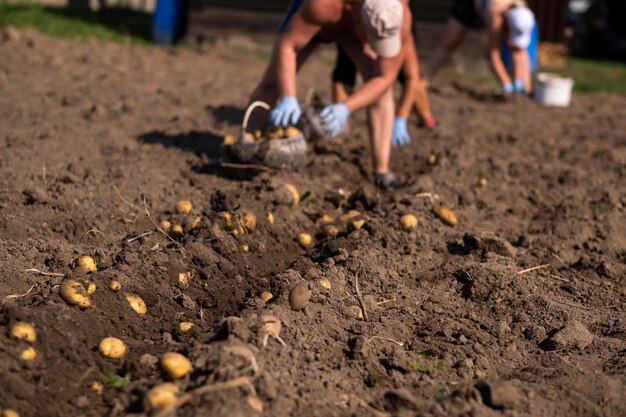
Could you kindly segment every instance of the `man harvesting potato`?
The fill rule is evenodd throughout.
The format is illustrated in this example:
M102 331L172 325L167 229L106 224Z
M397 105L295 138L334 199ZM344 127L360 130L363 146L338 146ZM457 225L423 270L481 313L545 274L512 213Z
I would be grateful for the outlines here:
M338 42L355 63L364 80L364 84L342 102L326 106L319 114L328 135L335 136L341 131L351 113L364 107L368 108L369 132L373 158L374 178L377 185L383 188L397 188L397 183L389 168L392 133L395 113L392 87L404 59L410 34L411 16L406 0L292 0L279 29L279 34L273 49L272 56L264 75L251 97L252 101L259 100L277 104L269 113L269 124L285 126L297 123L302 113L296 95L296 73L320 42Z

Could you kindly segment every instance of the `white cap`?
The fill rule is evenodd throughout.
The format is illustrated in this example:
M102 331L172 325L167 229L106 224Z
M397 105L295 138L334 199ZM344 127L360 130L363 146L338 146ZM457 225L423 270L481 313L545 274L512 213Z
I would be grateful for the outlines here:
M365 0L361 10L361 16L368 42L377 54L382 57L392 57L398 54L401 48L401 31L403 20L403 7L400 0Z
M515 48L526 49L530 45L532 33L535 25L535 18L533 13L528 7L513 7L508 12L506 16L510 35L510 41Z

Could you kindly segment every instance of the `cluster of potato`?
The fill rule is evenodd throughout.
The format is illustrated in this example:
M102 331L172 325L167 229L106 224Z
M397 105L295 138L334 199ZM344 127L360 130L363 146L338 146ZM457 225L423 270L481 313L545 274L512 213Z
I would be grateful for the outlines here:
M294 126L289 126L285 127L279 126L268 126L264 133L261 129L257 129L252 132L244 132L244 141L252 141L265 139L268 140L274 140L299 137L302 133L301 130ZM237 139L234 135L228 134L223 137L223 144L228 146L236 143Z
M24 322L16 322L11 326L10 333L10 337L15 340L23 341L31 345L22 351L20 355L20 358L25 361L32 361L36 358L37 354L35 350L32 346L37 339L37 334L34 328L31 324Z
M185 232L189 232L197 228L201 222L201 217L192 214L193 208L192 202L188 200L179 200L175 206L175 211L176 215L174 218L164 219L159 223L159 227L173 238L181 238Z
M445 224L454 227L458 222L456 215L448 208L442 205L433 205L431 209L432 213L438 218ZM400 217L400 225L403 230L407 231L411 231L417 228L418 224L418 220L416 216L410 213L406 213Z

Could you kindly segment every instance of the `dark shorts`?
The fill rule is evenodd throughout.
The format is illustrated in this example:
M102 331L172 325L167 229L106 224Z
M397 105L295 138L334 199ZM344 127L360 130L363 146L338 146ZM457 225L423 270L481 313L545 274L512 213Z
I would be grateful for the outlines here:
M450 13L451 17L468 27L476 27L480 26L481 22L480 16L478 14L475 7L474 0L455 0Z

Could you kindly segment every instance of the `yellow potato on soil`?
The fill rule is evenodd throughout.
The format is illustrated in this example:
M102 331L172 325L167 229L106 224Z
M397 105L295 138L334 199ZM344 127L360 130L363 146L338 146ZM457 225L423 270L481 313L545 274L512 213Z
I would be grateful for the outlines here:
M128 302L130 306L134 311L140 315L145 315L147 312L147 308L145 303L142 298L137 295L131 294L127 294L125 297Z
M102 339L98 347L99 353L104 357L110 359L119 359L124 356L126 351L126 347L123 341L118 338L114 337L107 337Z
M267 313L261 316L264 326L265 331L271 335L276 337L280 336L281 328L282 326L280 320L275 316L271 314Z
M233 225L232 220L232 215L228 212L221 212L220 215L224 218L227 228L232 229Z
M244 227L248 232L252 231L256 228L257 222L256 216L251 212L245 212L241 217L241 222Z
M300 200L300 196L297 189L294 184L289 183L285 183L284 186L292 195L293 199L293 204L294 206L299 204Z
M318 219L316 223L321 226L334 222L334 218L331 216L327 214L324 214Z
M79 257L77 261L77 265L81 268L90 271L96 271L97 267L95 260L90 256L86 255L83 255Z
M481 177L478 182L479 186L484 187L488 185L488 179L484 177Z
M311 246L312 244L312 237L310 234L306 233L299 233L297 237L298 242L302 247L307 248Z
M223 140L223 144L226 145L232 145L237 142L236 138L234 135L228 134L224 136Z
M297 128L292 126L290 126L285 129L284 128L284 133L285 137L289 138L293 138L297 137L301 135L301 131Z
M454 213L448 208L444 206L433 206L432 210L435 215L444 223L450 226L455 226L458 222L458 221Z
M351 306L349 310L350 310L350 313L353 318L359 320L363 320L364 318L363 312L361 308L357 306Z
M104 390L104 386L99 382L93 382L90 388L93 392L99 395L102 395Z
M183 225L185 230L190 231L195 229L200 225L201 221L201 217L199 216L191 216L186 218Z
M268 213L267 218L268 223L272 225L275 223L275 219L273 213L269 212L271 213Z
M267 291L263 291L259 296L261 300L265 303L266 303L273 298L273 294L272 293Z
M179 328L182 333L189 331L194 325L193 323L189 322L181 322L179 325Z
M88 282L87 285L88 285L87 289L87 293L88 295L92 295L96 290L96 284L93 282Z
M185 288L188 288L190 284L193 277L193 273L190 271L185 271L187 272L183 272L179 273L178 278L179 284Z
M84 310L90 306L90 300L88 292L83 283L73 279L64 279L60 286L60 295L67 303L71 305L75 305Z
M437 161L437 157L434 153L430 153L427 159L428 164L432 166L436 165Z
M332 288L332 286L331 281L325 278L323 278L319 280L319 284L324 288L327 290L331 290Z
M166 232L169 232L171 228L171 222L167 220L162 220L159 225L162 230Z
M284 129L280 126L272 126L274 127L270 127L266 133L267 138L271 140L275 140L284 138L285 134Z
M322 228L323 231L326 236L330 237L334 237L338 235L340 231L340 230L336 225L332 224L325 224Z
M255 395L251 395L247 397L247 402L251 409L256 412L258 413L262 413L264 411L264 407L262 401Z
M179 353L175 352L168 352L163 355L160 360L160 363L163 374L169 379L172 380L180 379L190 372L191 372L192 368L191 362L183 355Z
M303 309L310 299L312 294L311 283L308 281L301 281L295 286L291 289L289 296L289 302L292 309L296 311Z
M350 223L350 228L353 230L360 230L363 226L365 223L365 219L360 217L359 218L351 220Z
M187 200L179 200L176 204L175 208L177 213L180 214L187 214L191 212L193 208L191 201Z
M151 388L144 398L144 410L146 411L159 410L175 404L178 399L179 392L180 390L178 386L172 383L164 383Z
M10 334L11 338L18 340L22 340L32 344L36 341L37 336L36 332L34 328L31 324L24 322L17 322L12 326L10 330Z
M350 210L349 212L341 216L341 221L347 223L352 219L356 217L361 215L361 213L359 211L355 210Z
M400 222L401 226L403 230L408 231L412 230L416 228L418 223L417 217L411 214L405 214L401 217Z
M26 349L20 354L20 358L25 361L31 361L35 359L37 355L37 353L34 348L30 347Z
M171 234L174 236L182 236L183 234L183 227L180 225L173 225L171 229Z
M109 283L109 289L114 292L116 292L120 291L122 286L120 282L116 280L111 280Z
M15 410L7 408L2 408L2 410L0 414L0 417L20 417L18 413Z

